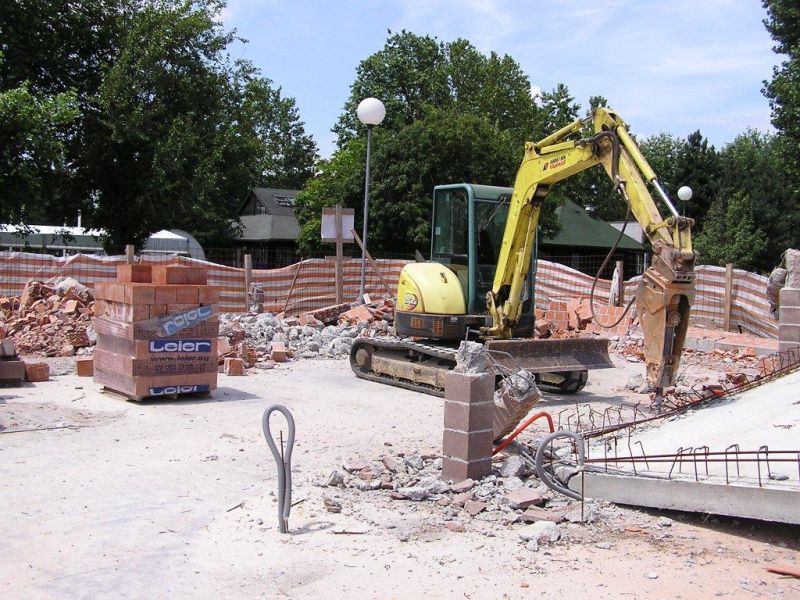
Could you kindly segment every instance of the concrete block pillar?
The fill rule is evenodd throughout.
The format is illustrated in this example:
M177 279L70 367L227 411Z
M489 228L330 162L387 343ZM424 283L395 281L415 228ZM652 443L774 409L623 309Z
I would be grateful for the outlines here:
M493 438L493 424L495 376L490 373L471 374L450 372L445 376L444 426L442 480L458 482L470 478L478 480L491 472L491 457Z
M800 289L784 287L780 290L779 297L779 349L781 352L795 348L800 348Z

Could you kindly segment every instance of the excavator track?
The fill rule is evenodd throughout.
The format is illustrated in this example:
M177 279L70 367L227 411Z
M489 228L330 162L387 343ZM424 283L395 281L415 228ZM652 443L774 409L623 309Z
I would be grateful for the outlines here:
M357 377L368 380L440 397L444 397L444 377L456 364L456 348L431 345L405 339L381 338L356 338L350 352L350 365ZM529 364L524 366L535 372L538 383L544 390L562 394L571 394L579 392L585 386L588 376L587 370L575 362L565 361L563 372L549 369L545 372L536 372L536 368ZM589 368L605 368L612 366L605 347L606 341L595 340L587 343L592 351L582 357ZM543 347L542 341L536 341L537 347ZM574 341L563 343L575 345Z
M351 348L350 355L350 365L356 376L363 379L440 397L444 396L443 385L439 387L382 373L377 373L371 370L371 360L374 356L376 350L398 354L404 354L417 353L416 359L425 357L429 360L435 359L446 364L441 366L442 376L456 365L456 349L428 345L403 339L357 338ZM366 362L363 354L359 356L359 351L369 353L369 362Z

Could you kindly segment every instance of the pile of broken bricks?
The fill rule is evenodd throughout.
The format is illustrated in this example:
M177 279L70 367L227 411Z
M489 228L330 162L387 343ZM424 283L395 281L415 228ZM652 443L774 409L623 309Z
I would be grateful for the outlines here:
M638 320L632 316L632 310L623 316L626 307L609 306L595 300L594 305L594 310L597 320L593 318L591 305L588 298L574 298L565 302L551 301L545 309L535 309L535 336L539 338L554 338L574 337L591 334L596 334L606 337L625 337L631 328L637 324ZM615 323L620 320L618 324L611 327L606 327Z
M13 339L18 353L28 356L74 356L78 350L92 346L94 342L92 322L94 302L90 290L74 280L67 278L54 283L35 281L29 282L20 297L0 297L0 339Z

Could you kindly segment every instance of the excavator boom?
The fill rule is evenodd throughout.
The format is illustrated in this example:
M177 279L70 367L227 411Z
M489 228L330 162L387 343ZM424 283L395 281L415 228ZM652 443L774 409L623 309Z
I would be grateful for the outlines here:
M653 264L644 274L636 294L637 309L644 335L647 381L657 393L674 382L687 330L689 310L694 297L694 266L696 255L692 248L691 235L692 220L679 215L660 184L654 172L629 134L625 123L617 114L607 108L598 108L590 119L576 121L536 143L526 143L524 157L515 181L492 290L487 295L487 306L493 323L481 331L487 338L508 339L520 317L523 294L541 208L552 186L560 181L599 164L605 169L632 216L638 221L654 248ZM648 189L649 183L665 203L672 214L664 220ZM591 135L580 137L589 126L594 131Z

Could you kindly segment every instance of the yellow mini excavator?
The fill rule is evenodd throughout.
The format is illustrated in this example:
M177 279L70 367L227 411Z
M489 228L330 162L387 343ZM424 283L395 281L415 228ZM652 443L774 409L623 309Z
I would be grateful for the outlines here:
M394 328L403 339L358 338L351 348L350 363L358 377L442 396L445 374L456 365L457 344L463 339L483 340L498 364L514 369L524 368L534 373L539 383L570 394L584 388L588 369L612 367L605 338L533 339L533 250L541 206L554 184L595 165L602 165L633 217L638 221L653 246L652 264L643 275L634 300L643 331L647 382L659 397L663 389L672 384L678 368L688 324L689 309L694 297L694 266L696 257L691 240L692 219L680 216L629 133L623 120L611 109L599 108L588 119L578 120L535 143L526 143L525 152L510 198L503 188L464 184L438 186L434 192L431 261L410 263L402 270L398 286ZM664 220L647 188L650 184L672 214Z

